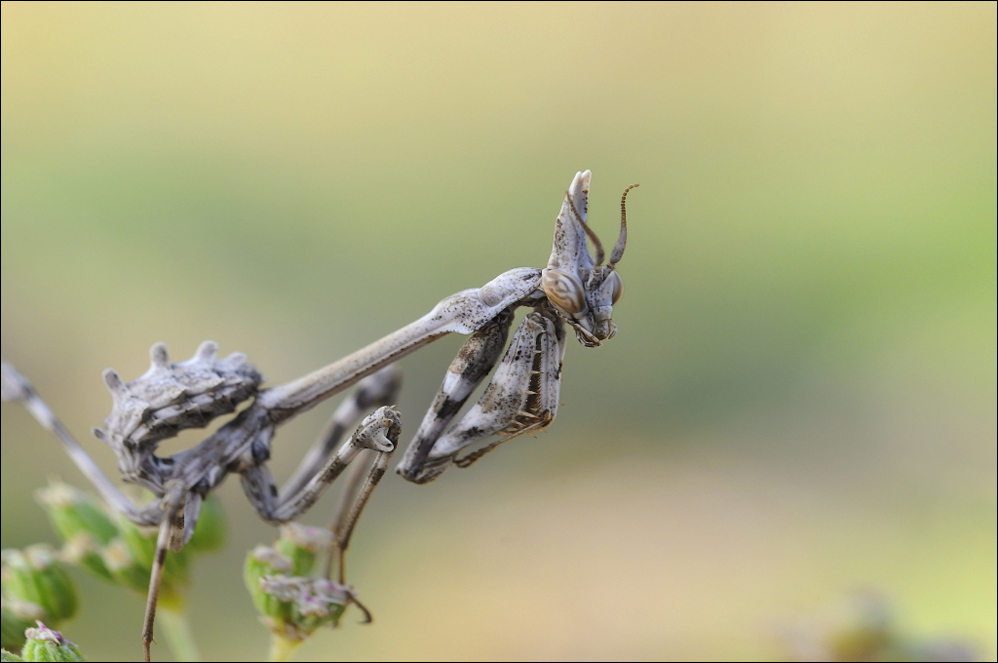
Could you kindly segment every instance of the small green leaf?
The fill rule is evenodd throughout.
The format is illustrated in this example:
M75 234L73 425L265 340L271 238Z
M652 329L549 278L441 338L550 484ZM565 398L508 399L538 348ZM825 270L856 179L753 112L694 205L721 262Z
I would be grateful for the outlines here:
M12 653L6 649L0 649L0 663L4 663L8 662L15 663L19 663L24 661L24 659Z
M44 611L46 621L55 624L67 619L75 614L78 602L75 588L69 575L59 562L54 549L46 544L36 544L27 548L23 551L5 551L1 577L4 591L12 597L35 604Z
M195 532L187 544L186 549L201 552L208 552L217 550L224 546L227 536L227 529L225 515L220 500L214 496L210 496L203 501Z
M49 486L35 492L36 499L45 510L53 527L63 541L69 541L82 532L89 534L98 545L105 545L118 534L116 526L98 501L68 484L52 480Z
M26 640L24 633L26 629L34 625L35 621L45 616L41 607L33 603L10 597L4 597L0 602L0 631L2 631L1 648L20 651Z
M100 547L90 533L81 531L66 542L60 552L60 559L70 565L83 568L102 579L107 580L113 580L113 575L103 561L100 552Z

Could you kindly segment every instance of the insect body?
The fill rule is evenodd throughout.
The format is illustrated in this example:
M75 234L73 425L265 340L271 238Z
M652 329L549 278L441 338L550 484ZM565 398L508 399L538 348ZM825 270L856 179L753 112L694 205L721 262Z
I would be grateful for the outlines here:
M371 465L357 463L332 530L343 583L343 556L359 514L387 467L401 432L401 414L391 406L400 384L394 362L452 331L470 336L447 371L440 389L396 470L402 477L417 483L430 482L453 464L464 468L504 441L548 426L557 414L562 364L566 346L566 324L585 347L596 347L616 333L611 310L621 295L622 281L615 268L623 254L627 237L625 204L628 188L622 197L619 237L605 265L603 245L586 223L591 172L575 175L556 221L552 251L546 269L518 268L505 272L480 288L467 289L443 299L427 315L340 360L289 383L261 390L262 375L240 353L218 360L216 343L206 340L189 361L173 363L163 343L152 346L150 370L128 383L109 368L102 377L113 398L113 411L94 433L115 452L123 481L147 487L156 497L143 507L135 506L98 467L19 373L5 361L2 366L2 399L21 401L44 427L56 434L74 461L111 506L139 525L159 527L143 632L144 652L149 660L157 598L167 550L180 550L193 534L204 497L234 473L239 475L248 499L263 519L275 525L295 519L310 508L330 484L366 449L376 457ZM280 425L360 381L358 389L337 410L330 425L280 489L267 468L273 436ZM184 429L202 427L251 400L239 414L193 448L168 456L157 455L157 444ZM470 395L499 363L481 399L455 424L450 425ZM531 307L503 354L516 307ZM465 448L494 436L493 442L462 456ZM371 408L347 442L339 444L344 434Z

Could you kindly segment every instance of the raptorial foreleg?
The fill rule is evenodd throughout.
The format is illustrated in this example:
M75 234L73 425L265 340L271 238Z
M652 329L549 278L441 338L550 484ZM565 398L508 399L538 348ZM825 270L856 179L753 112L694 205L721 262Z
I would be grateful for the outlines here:
M408 454L398 472L415 483L426 483L436 478L451 464L466 467L500 444L520 435L541 429L551 423L557 414L562 364L565 348L564 326L560 319L544 312L536 311L527 315L517 329L503 358L483 396L459 422L433 442L424 462L407 464ZM494 434L500 437L487 446L462 458L457 455L462 449ZM432 407L423 423L438 416Z
M439 391L408 447L396 471L410 481L416 480L434 445L473 392L498 362L506 343L513 316L513 307L506 309L468 338L449 367Z

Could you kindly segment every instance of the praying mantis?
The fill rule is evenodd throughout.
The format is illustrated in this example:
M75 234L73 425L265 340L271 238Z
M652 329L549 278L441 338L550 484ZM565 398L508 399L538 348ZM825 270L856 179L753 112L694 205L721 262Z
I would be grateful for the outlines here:
M2 362L2 399L22 403L41 425L57 437L74 462L110 506L138 525L159 528L149 585L142 636L145 659L150 660L158 593L168 551L180 551L193 534L204 499L231 474L238 474L247 497L262 519L275 525L294 520L310 509L333 482L352 464L352 473L332 527L341 585L344 581L344 555L358 517L387 468L401 433L401 413L392 405L400 384L395 361L450 333L468 335L395 471L405 479L420 484L431 482L452 465L465 468L507 440L545 428L557 416L567 324L584 347L597 347L617 333L611 314L624 288L616 267L623 255L627 241L626 199L632 185L622 193L619 236L608 258L599 239L587 222L591 171L577 172L567 191L555 223L553 247L546 267L510 269L482 286L444 297L428 314L344 358L286 384L262 388L263 376L238 352L219 360L216 343L205 340L190 360L172 363L164 343L153 344L149 371L127 383L111 368L104 371L103 380L113 399L112 413L92 433L115 452L122 481L147 488L155 498L139 507L108 478L23 377L8 362ZM287 482L279 488L268 468L273 436L281 425L358 382L358 387L336 411L330 423ZM186 429L200 428L248 403L234 418L192 448L165 457L156 454L159 443ZM455 424L451 424L473 392L495 368L494 374L480 399ZM507 344L517 307L530 308ZM463 450L494 436L494 440L462 456ZM344 443L339 442L359 418L361 423ZM367 449L374 462L354 462Z

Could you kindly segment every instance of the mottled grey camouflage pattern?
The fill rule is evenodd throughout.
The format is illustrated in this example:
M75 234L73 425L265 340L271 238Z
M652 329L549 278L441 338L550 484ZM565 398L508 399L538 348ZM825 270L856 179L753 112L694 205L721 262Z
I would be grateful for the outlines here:
M447 296L422 318L342 359L287 384L260 390L263 377L239 352L218 361L216 343L206 340L189 361L173 363L161 342L151 347L151 366L145 374L127 383L110 368L102 375L113 400L112 412L94 434L109 445L116 455L123 480L147 487L156 497L141 508L132 503L97 466L18 372L3 361L1 397L21 402L47 430L52 431L109 504L139 525L160 525L142 636L148 661L157 597L167 550L180 550L193 533L203 499L231 473L239 474L246 496L263 519L275 524L294 520L312 506L328 486L353 462L332 534L342 581L343 556L355 523L398 445L402 415L392 407L400 382L392 363L449 332L471 335L446 373L444 381L397 470L404 478L421 484L432 480L453 464L464 468L504 441L547 427L557 415L567 322L583 345L594 348L617 332L610 315L623 287L615 269L626 244L626 219L622 197L620 235L606 266L601 241L586 223L591 172L576 173L556 220L552 252L546 268L511 269L482 286ZM340 408L290 480L279 490L268 468L272 438L280 425L363 379L357 391ZM249 401L239 414L193 448L166 457L155 454L159 442L185 429L201 428ZM450 424L474 390L499 361L516 308L532 308L520 324L482 397L455 425ZM497 440L461 458L460 451L495 434ZM376 406L344 444L338 444L348 427ZM587 239L593 243L595 257L589 253Z

